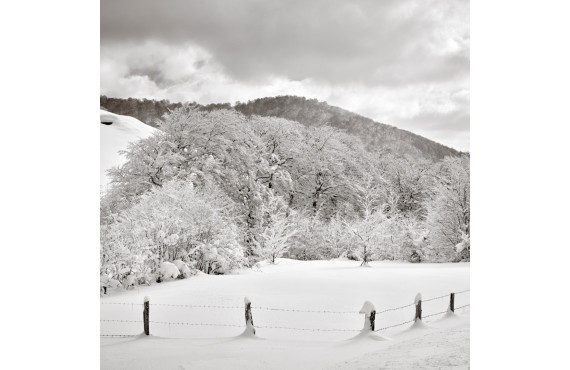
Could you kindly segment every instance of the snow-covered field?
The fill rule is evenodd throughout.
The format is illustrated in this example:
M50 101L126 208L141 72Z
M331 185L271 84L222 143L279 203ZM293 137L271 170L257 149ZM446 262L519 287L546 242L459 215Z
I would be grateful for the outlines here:
M217 276L201 275L186 279L139 287L129 291L111 290L109 295L101 298L101 320L122 320L127 322L101 322L101 335L139 334L143 331L142 305L145 295L150 299L150 336L119 337L101 337L101 369L352 369L467 368L469 364L469 307L458 309L453 317L446 317L442 314L430 317L425 316L447 310L449 293L469 289L469 263L449 264L413 264L397 262L372 262L369 267L360 267L360 262L339 260L329 261L299 261L280 259L276 265L264 265L258 269L247 270L231 275ZM422 305L425 327L410 328L411 323L379 331L370 336L354 338L363 327L364 315L358 313L366 300L371 301L376 308L376 329L412 320L416 309L412 306L386 312L380 311L411 304L419 291L424 296ZM252 301L253 321L256 327L256 338L240 337L245 328L244 296ZM455 296L455 307L469 304L469 291ZM223 324L228 326L186 325L188 324ZM294 310L328 312L300 312Z
M102 189L105 189L109 182L109 178L106 174L107 170L115 166L119 166L127 160L123 155L119 154L119 150L126 150L129 142L135 141L141 138L145 138L152 135L156 129L143 123L135 118L116 114L102 110L100 110L100 122L114 122L110 125L100 124L100 184Z

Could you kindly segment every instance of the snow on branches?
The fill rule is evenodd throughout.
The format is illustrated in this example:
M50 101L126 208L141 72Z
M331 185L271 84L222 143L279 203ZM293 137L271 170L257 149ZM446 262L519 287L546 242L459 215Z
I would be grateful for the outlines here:
M131 143L125 151L127 163L110 171L113 186L101 197L101 275L131 286L157 280L163 262L176 263L181 277L188 277L199 271L211 274L221 274L265 260L274 262L281 257L304 259L346 258L357 259L365 266L369 261L388 259L415 262L469 260L470 245L469 156L449 158L434 163L411 156L404 158L380 150L367 151L359 139L330 126L307 126L280 118L247 116L230 109L207 112L183 106L164 116L159 129L153 136Z

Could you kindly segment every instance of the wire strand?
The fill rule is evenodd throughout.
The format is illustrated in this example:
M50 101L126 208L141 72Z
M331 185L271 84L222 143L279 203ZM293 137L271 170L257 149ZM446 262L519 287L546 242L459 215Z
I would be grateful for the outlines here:
M150 323L168 325L176 325L197 326L210 326L231 327L245 327L245 325L226 324L208 323L197 323L177 322L173 322L153 321L149 321Z
M422 304L423 302L427 302L435 300L445 298L450 296L448 294L440 296L428 299L422 300Z
M273 326L255 326L256 329L283 329L288 330L307 331L311 331L330 332L334 331L341 332L352 332L359 331L361 330L355 329L330 329L308 328L295 328L291 327Z
M380 314L391 311L393 311L409 307L415 305L415 303L412 303L407 305L394 308L392 308L386 309L382 311L376 312L377 315Z
M264 310L277 311L293 312L310 313L321 313L342 314L357 314L360 312L356 311L340 311L318 310L310 310L290 309L276 308L251 306L251 308L254 309Z
M412 320L408 321L393 325L384 327L379 329L374 330L374 332L375 332L399 326L410 323L414 322L416 320Z
M226 309L242 309L245 307L239 306L228 306L208 305L195 305L175 304L154 303L151 305L156 306L167 306L174 307L195 308L207 308Z

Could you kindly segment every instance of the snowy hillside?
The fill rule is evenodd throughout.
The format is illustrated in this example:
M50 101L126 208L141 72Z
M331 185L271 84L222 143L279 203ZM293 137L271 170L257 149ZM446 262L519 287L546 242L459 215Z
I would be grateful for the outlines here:
M277 265L266 264L232 275L201 275L125 291L121 288L113 289L101 299L101 368L112 369L376 369L446 368L467 369L469 365L470 300L469 287L470 263L446 264L415 264L396 262L371 262L368 268L361 268L358 261L337 260L325 261L298 261L279 258ZM369 337L360 335L365 316L358 312L367 299L373 304L377 312L375 321L378 332ZM256 334L255 338L240 336L244 329L244 297L250 298ZM118 337L113 335L135 335L143 331L142 305L145 295L150 299L150 336ZM414 298L418 292L422 293L423 326L410 323L414 316ZM452 316L444 315L449 303L449 292L456 292L455 302L456 312ZM377 336L386 340L373 340Z
M126 158L117 151L126 149L129 142L135 141L141 138L146 138L154 133L156 129L145 124L135 118L116 114L102 110L100 110L100 187L105 190L110 181L109 177L106 175L106 171L112 167L120 165L126 161Z

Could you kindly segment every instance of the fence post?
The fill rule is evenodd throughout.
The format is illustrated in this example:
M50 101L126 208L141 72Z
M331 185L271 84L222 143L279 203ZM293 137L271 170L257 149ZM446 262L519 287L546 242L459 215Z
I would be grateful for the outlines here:
M364 326L362 330L365 331L367 330L374 331L375 325L375 317L376 311L374 305L369 301L365 301L363 305L363 306L359 312L365 314Z
M244 298L245 306L245 314L246 328L245 333L249 333L250 334L255 335L255 328L253 322L251 307L251 301L246 297Z
M148 337L149 333L149 297L145 295L144 300L143 318L144 326L144 332Z
M415 298L415 305L416 309L414 321L417 321L419 318L420 322L422 319L422 310L421 306L422 298L421 293L418 293Z
M450 293L450 301L449 310L452 312L454 312L454 301L455 293Z

